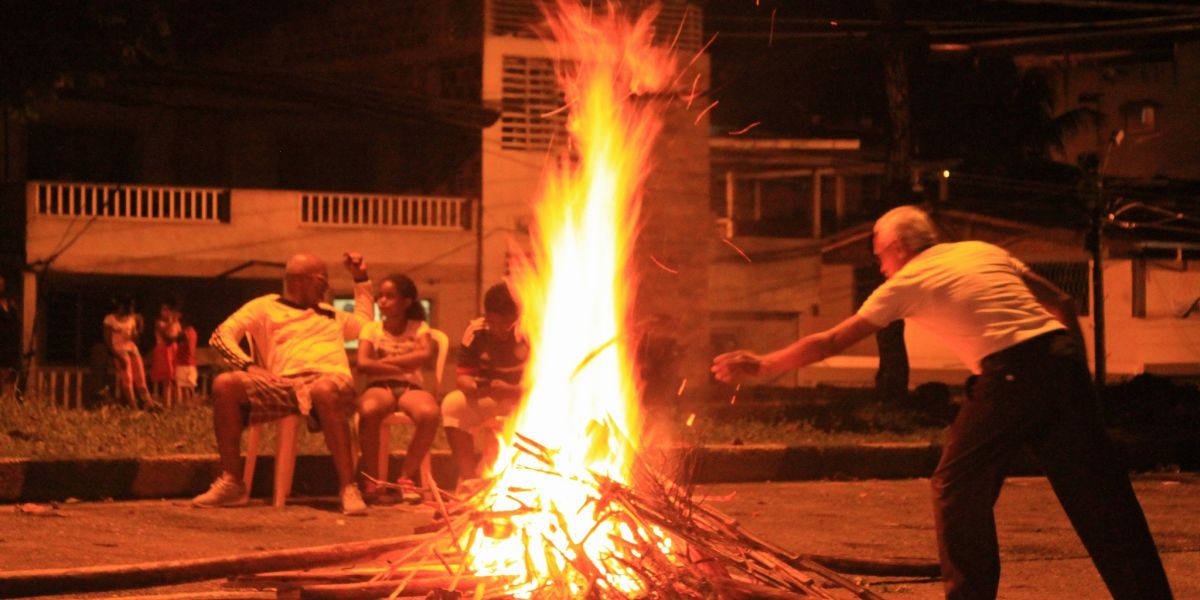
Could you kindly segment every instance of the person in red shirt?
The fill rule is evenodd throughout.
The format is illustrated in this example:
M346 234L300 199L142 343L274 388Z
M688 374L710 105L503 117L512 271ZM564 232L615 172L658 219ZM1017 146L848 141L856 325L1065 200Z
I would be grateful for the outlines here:
M179 332L176 342L176 353L174 359L174 379L178 392L178 398L181 404L186 405L192 404L195 400L195 390L198 378L196 359L197 333L194 327L184 319L183 311L176 307L176 319L179 325Z

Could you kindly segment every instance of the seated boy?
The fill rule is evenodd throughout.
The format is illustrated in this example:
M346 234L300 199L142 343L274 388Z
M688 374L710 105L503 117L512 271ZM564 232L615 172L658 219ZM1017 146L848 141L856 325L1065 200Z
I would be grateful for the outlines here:
M481 466L490 466L495 460L499 444L489 428L497 419L509 416L520 400L523 392L521 384L525 363L529 355L529 343L516 335L515 328L518 318L518 307L504 284L496 284L486 291L484 300L485 316L472 321L465 330L457 362L457 390L446 395L441 408L447 440L457 464L460 481L477 478L483 475ZM482 458L476 459L475 439L478 435L484 443Z

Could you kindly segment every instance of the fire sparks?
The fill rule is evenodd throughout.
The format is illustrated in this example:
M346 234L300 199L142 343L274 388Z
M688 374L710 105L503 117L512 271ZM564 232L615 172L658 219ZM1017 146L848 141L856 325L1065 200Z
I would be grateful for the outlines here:
M744 127L735 131L730 131L729 135L737 136L738 135L742 135L748 132L762 123L759 121L755 121Z
M661 269L669 273L673 274L677 274L680 272L677 270L669 267L664 264L652 255L649 258L653 263Z
M719 100L714 101L704 108L696 117L693 124L699 124L703 117L718 104L719 104Z
M641 574L629 566L639 560L636 548L650 538L660 556L669 554L671 540L628 515L612 514L597 497L605 482L630 483L640 425L631 339L631 306L637 279L630 260L639 220L642 185L648 171L649 153L661 128L664 93L677 72L674 56L653 46L652 10L630 23L615 12L599 14L563 0L546 17L562 55L558 75L569 106L567 127L574 156L548 171L533 207L532 257L517 257L510 284L522 307L521 330L532 347L525 375L526 395L506 434L510 437L496 464L496 483L481 502L493 516L465 546L472 573L509 577L514 583L509 593L520 596L554 588L556 596L580 597L591 589L602 595L631 595L647 588Z
M752 262L751 258L739 247L735 244L728 238L722 238L723 242L734 250L748 263Z

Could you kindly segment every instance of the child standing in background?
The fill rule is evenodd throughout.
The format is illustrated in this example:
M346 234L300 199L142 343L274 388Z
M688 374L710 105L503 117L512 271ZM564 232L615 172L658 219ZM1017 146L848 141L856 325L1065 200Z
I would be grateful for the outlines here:
M197 332L193 326L184 320L182 311L176 308L176 318L180 331L176 339L176 350L174 360L174 379L177 390L178 398L183 405L189 405L193 403L198 377L196 362Z
M114 310L106 316L103 322L104 328L104 338L113 357L118 381L119 392L134 409L138 408L138 399L141 398L144 407L148 409L158 408L149 393L146 382L145 369L137 342L143 327L142 316L135 311L135 304L132 297L125 295L114 300Z
M176 303L172 300L167 300L160 306L160 315L155 324L155 334L156 342L152 352L151 360L150 379L154 385L156 394L162 401L166 407L171 407L176 399L175 372L174 363L177 346L176 340L181 332L176 310Z

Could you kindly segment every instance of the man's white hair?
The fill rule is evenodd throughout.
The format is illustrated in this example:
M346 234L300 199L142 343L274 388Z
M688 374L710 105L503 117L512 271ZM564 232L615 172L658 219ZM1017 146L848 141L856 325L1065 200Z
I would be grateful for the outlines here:
M890 237L898 241L907 251L914 252L922 250L938 242L938 235L937 230L926 212L918 207L910 205L905 205L892 209L883 215L875 222L874 233L876 237Z

